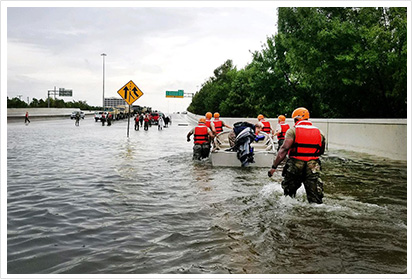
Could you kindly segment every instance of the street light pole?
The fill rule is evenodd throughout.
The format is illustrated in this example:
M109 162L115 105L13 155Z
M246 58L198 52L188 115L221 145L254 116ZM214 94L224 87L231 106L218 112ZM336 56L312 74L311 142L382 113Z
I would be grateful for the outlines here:
M103 111L105 111L105 99L104 95L105 91L105 56L108 56L104 53L101 54L101 55L103 58Z

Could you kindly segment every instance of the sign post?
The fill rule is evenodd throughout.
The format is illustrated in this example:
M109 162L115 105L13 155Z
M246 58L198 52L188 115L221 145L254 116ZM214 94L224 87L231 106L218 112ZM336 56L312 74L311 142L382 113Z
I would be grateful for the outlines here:
M130 121L130 117L131 105L129 105L128 120L127 133L127 137L129 137L129 133Z
M130 117L131 105L139 98L144 94L132 80L131 80L120 89L117 92L129 105L128 120L127 137L129 137Z

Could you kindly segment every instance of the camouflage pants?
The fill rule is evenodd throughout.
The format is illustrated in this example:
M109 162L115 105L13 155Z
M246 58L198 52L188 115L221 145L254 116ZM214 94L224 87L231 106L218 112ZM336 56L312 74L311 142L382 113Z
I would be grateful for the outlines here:
M307 197L309 203L316 203L321 204L323 196L323 183L320 178L321 165L319 160L312 160L307 162L291 158L289 158L286 163L283 170L282 175L284 176L284 180L282 182L282 187L284 191L284 194L293 197L295 197L297 191L301 186L302 182L304 185Z
M202 160L200 159L205 158L209 157L210 147L211 149L210 143L204 143L202 144L195 144L193 147L193 160Z

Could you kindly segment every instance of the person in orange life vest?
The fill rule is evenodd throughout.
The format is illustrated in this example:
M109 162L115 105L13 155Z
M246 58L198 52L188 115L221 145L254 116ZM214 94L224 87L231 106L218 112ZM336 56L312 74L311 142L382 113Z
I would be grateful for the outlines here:
M113 118L111 113L108 113L107 118L107 126L111 126L111 124L112 118Z
M215 126L214 125L211 119L212 118L212 114L211 112L207 112L205 115L205 121L206 121L205 123L207 127L211 129L214 134L216 134Z
M211 147L210 142L212 138L213 140L214 135L210 128L207 127L205 118L200 118L198 122L198 126L189 131L187 135L187 140L189 143L190 139L190 137L193 133L194 137L193 156L193 160L200 160L203 158L207 158L209 155L210 149Z
M278 146L277 151L279 151L279 150L282 145L284 141L286 131L290 128L289 124L285 124L286 118L284 115L279 115L278 118L278 124L276 128L275 135L277 136L278 142Z
M223 127L225 127L231 129L233 128L227 125L221 120L219 119L220 115L218 112L215 112L214 114L214 118L213 122L216 133L217 134L218 134L223 131Z
M280 163L289 155L283 170L282 175L284 178L281 185L284 191L284 194L294 198L298 189L303 182L308 202L321 204L323 197L323 183L320 178L321 164L319 158L324 152L325 146L325 137L323 133L309 121L309 111L305 108L301 107L296 109L291 115L295 122L294 127L290 128L286 133L284 142L279 151L273 163L272 167L268 172L268 176L271 177Z
M266 134L271 134L273 138L274 133L273 129L272 129L270 124L269 121L265 120L264 116L261 114L259 114L257 118L259 122L261 122L263 125L263 127L262 131L268 133Z
M151 123L149 115L147 112L144 118L144 130L146 130L146 131L149 129L150 121Z
M135 123L134 129L136 130L140 130L139 129L140 124L139 126L140 117L139 114L137 114L134 119Z
M105 112L103 112L101 118L102 125L103 127L106 121L106 116Z

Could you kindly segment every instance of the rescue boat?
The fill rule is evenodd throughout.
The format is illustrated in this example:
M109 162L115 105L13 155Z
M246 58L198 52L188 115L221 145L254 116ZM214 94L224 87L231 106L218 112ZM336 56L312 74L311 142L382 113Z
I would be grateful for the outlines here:
M214 139L214 147L213 147L210 155L212 164L213 166L234 167L241 167L241 162L237 156L237 151L233 150L229 142L228 138L230 131L223 131L217 135ZM270 135L264 132L259 133L260 140L256 142L255 141L250 144L251 148L253 148L254 158L254 162L249 164L248 167L261 167L270 168L272 165L276 155L275 143Z

